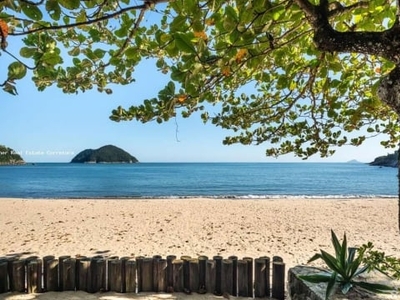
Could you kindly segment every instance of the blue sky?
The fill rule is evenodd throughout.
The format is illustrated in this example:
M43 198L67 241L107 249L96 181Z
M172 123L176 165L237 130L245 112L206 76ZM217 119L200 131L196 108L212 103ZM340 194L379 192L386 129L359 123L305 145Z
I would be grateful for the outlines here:
M74 95L67 95L55 88L50 88L40 93L29 80L18 82L18 97L1 92L0 111L1 136L0 143L12 148L21 154L27 162L69 162L74 155L87 148L97 148L108 144L112 144L122 148L138 158L142 162L259 162L302 161L289 154L278 159L265 157L265 150L268 145L250 146L237 145L223 146L221 141L228 132L209 124L204 124L197 114L186 120L180 117L167 123L160 124L154 123L142 124L134 121L117 123L108 119L111 111L119 105L126 107L130 105L140 103L141 100L155 96L160 88L168 81L168 77L151 70L151 63L145 63L136 69L136 82L128 86L115 87L112 95L101 94L96 91L91 91ZM338 150L337 154L328 159L320 159L317 155L308 161L341 162L356 159L363 162L370 162L377 156L392 152L381 147L377 138L360 147L345 147Z
M74 95L66 95L56 88L49 88L43 92L39 92L30 80L30 73L23 81L18 82L17 87L19 95L13 96L0 91L0 124L1 128L0 143L14 149L28 162L68 162L79 152L88 148L97 148L108 144L112 144L122 148L132 154L141 162L275 162L302 161L289 154L276 159L264 156L267 145L251 146L236 145L226 146L222 145L222 140L229 132L209 124L204 124L197 114L188 119L180 117L163 124L152 123L142 124L134 121L118 123L109 120L110 112L119 105L126 107L139 103L144 99L156 96L159 90L164 87L169 78L157 72L151 61L143 61L136 71L136 82L128 86L113 87L113 95L100 94L96 90ZM307 161L336 162L343 162L355 159L364 162L372 161L376 157L393 151L385 149L378 143L382 136L368 141L362 147L342 147L332 158L322 159L316 156ZM19 52L19 37L9 37L9 50L15 53ZM0 57L1 66L7 66L10 58L3 52ZM0 73L0 82L5 79L6 68L1 68Z

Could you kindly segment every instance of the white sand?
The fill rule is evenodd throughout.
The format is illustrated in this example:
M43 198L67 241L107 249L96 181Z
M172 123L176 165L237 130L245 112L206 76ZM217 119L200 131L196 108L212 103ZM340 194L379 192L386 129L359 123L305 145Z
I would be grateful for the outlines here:
M283 257L287 269L298 264L304 264L316 252L322 249L332 252L329 230L334 229L340 239L346 231L349 246L359 246L369 241L373 243L376 249L400 257L400 238L397 222L397 199L359 199L355 200L325 199L287 199L243 200L201 199L135 200L48 200L0 199L0 255L44 256L79 255L92 256L100 254L125 256L184 255L195 257L202 255L227 257L231 255L256 257L277 255ZM0 299L129 299L134 295L112 294L108 293L91 295L84 293L47 293L30 298L33 295L0 295ZM153 295L154 299L169 297L173 300L182 296L175 295ZM208 298L216 297L208 294ZM147 294L146 299L152 298Z

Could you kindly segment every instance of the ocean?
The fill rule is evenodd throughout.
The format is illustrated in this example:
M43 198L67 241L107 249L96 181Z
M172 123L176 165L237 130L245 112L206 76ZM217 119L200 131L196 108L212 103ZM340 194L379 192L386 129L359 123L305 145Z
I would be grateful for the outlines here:
M397 169L375 167L359 163L149 163L127 164L81 164L59 163L39 163L19 166L0 166L0 197L31 198L184 198L198 197L219 198L285 198L289 197L306 198L349 198L372 197L398 197Z

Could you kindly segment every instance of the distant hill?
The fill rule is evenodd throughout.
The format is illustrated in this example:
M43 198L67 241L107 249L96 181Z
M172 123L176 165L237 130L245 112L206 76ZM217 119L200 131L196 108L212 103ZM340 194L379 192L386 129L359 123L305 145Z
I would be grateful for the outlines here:
M138 161L136 158L120 148L112 145L107 145L97 149L88 149L84 150L76 155L71 161L71 163L137 163Z
M23 159L17 152L12 149L2 145L0 145L0 165L16 165L25 164L24 160Z
M370 163L371 166L375 166L394 167L398 168L398 151L396 151L392 154L389 154L385 156L376 157L374 161Z

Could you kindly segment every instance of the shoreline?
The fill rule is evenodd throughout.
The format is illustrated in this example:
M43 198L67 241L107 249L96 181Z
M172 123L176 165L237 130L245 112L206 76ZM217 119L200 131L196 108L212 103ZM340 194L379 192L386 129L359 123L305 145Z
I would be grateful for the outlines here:
M334 230L340 240L346 232L349 247L356 247L371 241L374 245L376 250L383 251L388 255L400 257L400 238L397 222L398 199L389 198L337 199L216 199L202 198L180 199L91 199L36 199L0 198L1 203L0 218L0 256L19 256L23 257L35 255L42 257L49 255L59 256L68 255L74 257L78 255L92 257L97 255L110 256L150 256L159 255L165 257L169 255L197 257L203 255L210 257L217 255L227 258L232 255L242 257L281 256L286 264L286 271L295 265L306 264L307 260L321 249L332 253L330 230Z

